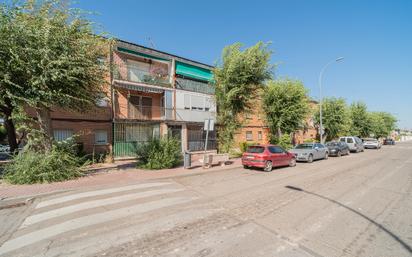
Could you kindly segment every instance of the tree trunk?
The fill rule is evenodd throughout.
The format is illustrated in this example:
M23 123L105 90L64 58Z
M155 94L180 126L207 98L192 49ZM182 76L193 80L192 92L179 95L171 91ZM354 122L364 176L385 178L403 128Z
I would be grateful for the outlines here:
M277 132L277 137L280 139L282 135L282 132L280 127L278 127Z
M18 149L17 137L15 128L14 123L11 116L13 111L13 106L12 108L11 103L7 98L5 101L5 105L0 106L0 110L4 115L4 124L7 132L7 136L8 142L10 148L10 152L13 153Z
M15 152L18 148L18 146L16 132L13 120L11 118L9 115L5 115L5 119L4 122L7 133L8 145L9 143L10 151L11 153L15 153Z
M42 144L45 152L50 152L52 147L52 131L51 122L50 111L48 108L44 107L37 107L36 110L37 117L40 131L41 132L43 137L42 140Z

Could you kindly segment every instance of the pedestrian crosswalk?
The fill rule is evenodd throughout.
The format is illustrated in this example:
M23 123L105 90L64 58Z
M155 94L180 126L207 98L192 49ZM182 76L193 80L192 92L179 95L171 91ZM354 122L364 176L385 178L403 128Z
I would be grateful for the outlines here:
M82 247L85 248L85 242L89 242L88 250L90 255L95 250L102 250L101 242L87 236L89 233L87 229L93 226L102 229L106 226L116 229L116 222L136 221L134 229L123 228L124 232L137 234L138 224L150 221L150 217L162 215L173 217L169 210L175 208L174 212L182 213L175 217L175 221L180 221L176 217L187 215L193 218L201 217L200 213L193 215L193 210L179 209L198 198L194 193L188 191L180 185L172 182L164 182L160 183L147 183L69 194L40 201L33 209L33 213L26 218L18 230L0 248L0 256L56 256L62 254L53 250L50 244L57 240L64 241L65 235L82 238ZM108 239L121 236L120 234L108 233L103 236ZM59 250L64 251L73 247L66 245ZM163 223L167 224L171 222L166 218ZM106 241L101 235L94 235ZM84 256L77 252L74 256ZM158 221L157 226L163 222ZM74 244L79 243L73 239ZM123 237L123 241L128 239ZM109 245L113 245L112 240Z

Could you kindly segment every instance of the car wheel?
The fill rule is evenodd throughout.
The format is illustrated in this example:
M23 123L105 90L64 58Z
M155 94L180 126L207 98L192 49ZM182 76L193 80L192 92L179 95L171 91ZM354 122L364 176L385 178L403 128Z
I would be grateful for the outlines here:
M329 153L327 152L326 151L324 159L327 160L329 156Z
M337 152L337 157L341 157L341 155L342 155L340 151Z
M296 160L297 159L293 158L289 161L289 166L292 167L296 166Z
M273 165L271 161L267 161L265 164L264 171L268 172L272 171Z
M313 161L313 156L311 153L308 157L308 158L307 162L310 163L314 162Z
M243 165L244 170L245 169L249 169L250 168L246 165Z

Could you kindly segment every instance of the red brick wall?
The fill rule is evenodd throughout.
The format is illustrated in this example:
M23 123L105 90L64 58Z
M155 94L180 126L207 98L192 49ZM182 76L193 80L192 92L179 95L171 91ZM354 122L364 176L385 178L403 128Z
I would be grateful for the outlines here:
M115 118L120 119L127 119L128 117L128 94L132 95L148 97L152 98L152 119L155 120L159 120L162 116L162 115L160 107L163 94L153 93L146 93L137 91L122 89L117 89L116 92L116 99L115 104L116 102L115 111Z
M109 152L110 148L110 143L112 140L112 132L111 122L101 122L79 121L60 121L52 120L52 129L67 129L72 130L74 134L79 136L78 138L78 142L83 144L84 150L88 153L92 153L94 148L95 153ZM103 130L107 131L108 139L108 144L104 145L95 145L95 134L96 130Z

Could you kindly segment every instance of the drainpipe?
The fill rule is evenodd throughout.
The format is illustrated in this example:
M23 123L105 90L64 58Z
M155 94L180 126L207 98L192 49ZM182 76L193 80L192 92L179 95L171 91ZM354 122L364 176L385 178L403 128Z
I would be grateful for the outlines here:
M175 71L176 73L175 66L175 59L172 59L171 75L173 92L173 104L172 108L173 112L173 119L176 120L176 76Z
M109 62L110 78L110 82L111 106L111 115L112 121L111 128L111 155L114 160L114 134L115 124L114 126L115 120L115 103L114 105L115 94L113 85L114 81L113 74L113 45L111 41L110 45Z

